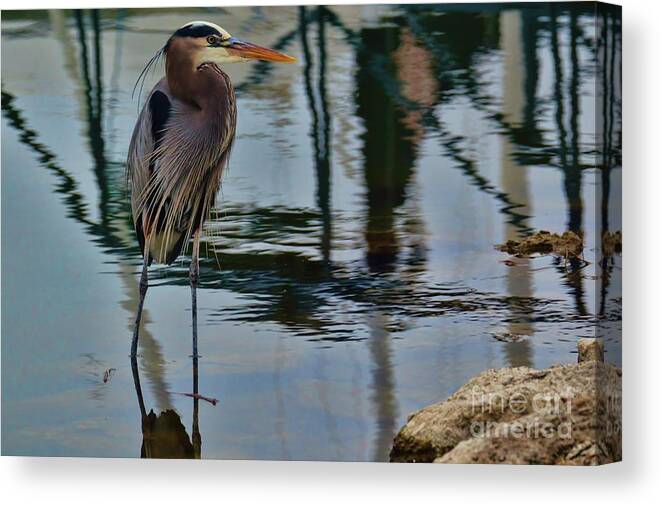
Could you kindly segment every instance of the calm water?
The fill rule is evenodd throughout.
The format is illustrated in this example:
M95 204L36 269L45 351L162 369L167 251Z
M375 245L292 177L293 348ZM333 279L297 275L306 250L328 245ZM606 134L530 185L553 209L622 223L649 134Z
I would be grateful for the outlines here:
M411 411L446 397L473 375L491 367L575 362L576 338L594 335L596 319L609 340L608 360L620 363L617 340L621 312L620 259L603 260L594 229L620 230L619 87L602 86L607 81L620 82L619 25L612 16L596 26L592 4L521 7L487 6L342 7L2 12L2 454L81 456L200 455L205 458L353 460L387 460L392 438ZM239 122L233 158L202 248L199 393L220 400L216 406L178 394L193 391L188 260L151 269L136 381L128 357L140 262L124 185L124 161L138 105L130 91L143 64L177 27L195 18L218 22L236 36L298 56L297 65L245 64L226 67L237 87ZM587 262L540 257L517 260L495 250L494 245L537 229L585 231ZM597 69L593 62L601 50L607 65ZM153 86L162 70L147 80Z

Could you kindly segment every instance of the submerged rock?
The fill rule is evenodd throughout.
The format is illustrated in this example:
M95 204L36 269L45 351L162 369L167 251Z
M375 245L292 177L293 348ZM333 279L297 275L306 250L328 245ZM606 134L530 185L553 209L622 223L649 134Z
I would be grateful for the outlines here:
M412 414L395 439L389 459L394 462L477 463L590 465L604 464L621 460L621 371L612 365L592 360L568 365L556 366L543 370L536 370L526 367L505 368L485 371L472 379L447 400L430 406ZM584 357L599 357L599 344L595 343Z
M583 252L583 238L579 235L571 231L567 231L560 235L543 230L541 230L527 237L517 240L509 240L504 244L497 245L496 249L509 254L517 256L528 256L534 254L555 254L566 258L573 257L580 257Z
M617 254L622 254L622 235L621 231L609 232L607 231L602 234L602 251L605 256L613 256Z

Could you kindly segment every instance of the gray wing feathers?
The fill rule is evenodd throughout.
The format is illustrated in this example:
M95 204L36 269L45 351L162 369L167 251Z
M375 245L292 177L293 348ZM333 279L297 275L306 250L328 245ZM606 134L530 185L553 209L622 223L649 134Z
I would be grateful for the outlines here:
M153 119L148 100L141 112L131 141L127 165L127 173L131 191L132 212L138 235L142 231L146 237L147 247L157 261L162 262L172 255L167 253L177 244L186 243L191 236L202 224L214 204L223 171L227 162L233 141L236 122L236 111L232 106L219 121L205 122L195 115L196 111L171 96L162 80L151 92L162 91L170 98L171 107L166 127L159 142L154 138L152 123ZM158 243L158 250L154 252L153 243ZM158 239L153 238L158 233Z

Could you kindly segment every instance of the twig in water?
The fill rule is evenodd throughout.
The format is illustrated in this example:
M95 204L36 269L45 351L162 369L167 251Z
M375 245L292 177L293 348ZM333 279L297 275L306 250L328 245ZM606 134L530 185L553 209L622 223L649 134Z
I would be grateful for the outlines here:
M189 393L177 392L173 392L173 394L176 394L189 397L196 399L203 400L208 402L215 406L218 402L218 400L214 398L206 397L197 393Z
M110 369L106 369L103 375L103 383L107 383L110 379L112 375L116 370L115 368L108 368Z

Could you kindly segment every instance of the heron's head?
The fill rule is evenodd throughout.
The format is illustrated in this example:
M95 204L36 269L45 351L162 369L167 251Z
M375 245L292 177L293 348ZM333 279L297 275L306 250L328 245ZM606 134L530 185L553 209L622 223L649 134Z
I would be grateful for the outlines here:
M194 21L186 24L177 30L169 39L164 49L167 56L173 51L182 52L192 60L193 64L197 67L205 63L225 64L253 60L260 60L284 63L296 62L296 58L289 56L278 51L240 40L232 36L223 28L215 24L202 21Z

